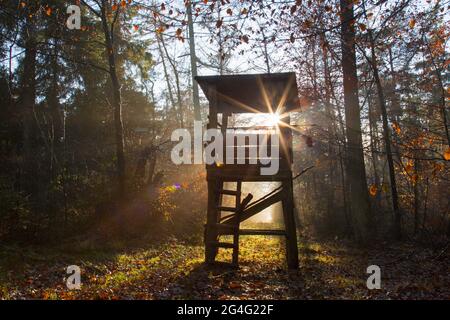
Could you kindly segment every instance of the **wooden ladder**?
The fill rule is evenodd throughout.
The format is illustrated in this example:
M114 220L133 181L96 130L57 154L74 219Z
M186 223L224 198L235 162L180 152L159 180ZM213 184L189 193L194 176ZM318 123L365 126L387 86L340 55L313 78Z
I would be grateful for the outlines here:
M232 258L232 266L238 266L239 242L239 232L242 212L253 197L252 194L248 194L241 202L241 196L242 182L237 180L237 186L236 190L227 190L222 187L219 191L219 205L217 206L219 222L213 226L217 231L217 239L219 239L220 235L233 235L233 242L221 242L218 240L207 244L217 248L229 248L233 249ZM234 207L221 206L223 195L235 196L235 203ZM222 212L233 212L223 217L222 216ZM230 223L220 223L227 219Z

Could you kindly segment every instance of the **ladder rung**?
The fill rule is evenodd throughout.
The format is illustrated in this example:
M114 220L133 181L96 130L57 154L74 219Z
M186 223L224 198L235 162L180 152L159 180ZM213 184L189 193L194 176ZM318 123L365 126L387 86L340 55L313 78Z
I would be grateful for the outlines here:
M285 236L286 234L285 230L274 230L254 229L242 229L238 231L240 235L270 235L281 236Z
M220 211L236 212L238 210L234 207L219 206L216 208Z
M208 242L207 245L211 245L216 247L225 248L233 248L233 249L237 247L236 245L232 243L222 242Z
M239 231L239 227L235 225L223 224L218 224L217 229L217 230L218 235L234 235Z
M236 196L241 194L241 192L234 190L220 190L220 193L223 194L230 195L234 195Z

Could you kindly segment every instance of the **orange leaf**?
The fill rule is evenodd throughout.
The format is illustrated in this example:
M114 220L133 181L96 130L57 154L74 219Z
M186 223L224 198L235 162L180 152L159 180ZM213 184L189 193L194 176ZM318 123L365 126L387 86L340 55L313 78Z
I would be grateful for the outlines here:
M399 125L395 122L392 123L392 128L394 129L397 134L400 134L401 133L401 129Z
M444 153L444 159L448 161L450 161L450 147L448 147L446 151Z
M408 163L405 167L405 171L408 173L410 173L413 169L413 165L410 163Z
M121 2L121 7L126 7L126 2L127 1L123 0Z
M112 10L115 11L119 8L118 7L117 4L113 4L112 6Z
M376 196L378 190L376 185L371 185L369 189L369 192L372 197Z
M359 23L359 27L361 31L365 31L366 29L366 25L362 23Z
M49 6L46 10L47 17L48 16L50 16L52 12L52 10Z
M409 21L409 25L410 29L413 29L415 26L416 22L414 18L413 18Z

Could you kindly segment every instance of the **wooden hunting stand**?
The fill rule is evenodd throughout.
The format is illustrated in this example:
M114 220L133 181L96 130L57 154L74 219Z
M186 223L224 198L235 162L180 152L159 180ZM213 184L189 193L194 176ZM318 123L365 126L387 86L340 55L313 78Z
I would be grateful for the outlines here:
M233 248L232 265L238 266L239 235L266 235L285 236L288 268L293 269L298 268L298 254L294 210L292 170L292 133L289 123L290 118L289 112L299 109L299 101L295 73L279 73L277 74L202 76L195 77L209 101L209 121L207 127L220 129L223 134L225 144L226 134L231 132L235 135L242 134L246 135L245 145L235 145L232 150L225 148L225 160L228 152L233 151L232 156L235 164L219 163L206 166L207 173L208 195L207 222L205 226L205 259L207 263L214 263L219 248ZM279 158L279 171L273 175L261 175L260 169L265 166L250 157L248 140L249 129L260 134L271 130L277 134L280 142L279 155L271 155ZM285 230L270 230L240 229L240 223L279 201L282 205ZM228 127L228 117L235 113L259 113L274 114L275 112L281 116L280 124L270 127L255 126L248 128ZM254 182L277 181L281 183L281 187L258 200L251 202L253 196L249 194L242 199L241 192L242 182ZM235 197L234 206L223 206L223 196ZM223 187L225 182L236 182L236 190L228 190ZM233 242L220 242L220 235L233 235ZM242 153L236 152L240 147L245 149L245 164L236 164L243 162ZM270 133L267 138L270 147ZM222 114L220 124L218 115ZM258 150L261 145L258 141ZM240 153L241 159L237 158Z

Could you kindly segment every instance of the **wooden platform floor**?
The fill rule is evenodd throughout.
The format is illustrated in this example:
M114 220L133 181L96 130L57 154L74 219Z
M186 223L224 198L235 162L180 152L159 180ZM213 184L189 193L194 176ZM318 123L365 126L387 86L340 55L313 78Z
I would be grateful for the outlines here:
M292 171L288 168L284 167L280 167L277 173L273 175L261 175L261 165L224 165L221 167L207 166L207 179L209 180L218 179L225 182L242 181L246 181L250 182L255 181L283 181L292 178Z

